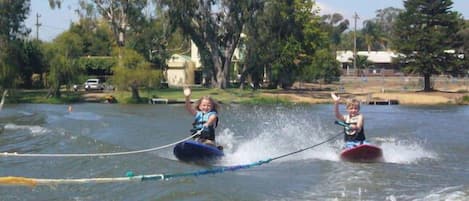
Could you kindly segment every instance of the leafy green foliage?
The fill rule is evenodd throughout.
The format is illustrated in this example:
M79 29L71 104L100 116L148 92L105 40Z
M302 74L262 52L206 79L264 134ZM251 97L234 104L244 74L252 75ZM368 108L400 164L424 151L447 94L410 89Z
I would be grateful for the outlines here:
M61 96L60 88L62 84L72 84L80 73L80 70L78 64L78 59L82 53L82 42L77 34L69 32L65 32L56 38L53 43L48 45L47 50L46 57L48 58L49 66L50 66L47 78L50 85L50 92L49 96L57 98Z
M0 88L5 89L13 87L17 82L18 71L17 66L21 65L22 57L21 41L18 39L27 35L29 31L24 24L24 20L26 19L30 9L30 0L18 0L16 1L0 1L0 66Z
M341 35L344 31L348 29L350 22L342 16L342 15L338 13L334 13L334 14L325 15L321 16L321 22L323 30L327 31L329 34L329 38L331 42L332 48L333 50L337 50L338 45L341 43L342 39Z
M43 87L42 82L42 75L46 70L47 65L44 56L43 49L43 45L41 41L37 40L30 41L24 41L22 44L22 49L23 55L22 64L18 66L19 68L19 76L21 79L21 83L20 87L27 88L34 88ZM33 75L38 75L40 79L34 84Z
M111 80L113 84L117 86L117 88L121 90L125 90L130 88L132 93L132 99L138 102L140 101L140 97L138 89L142 87L153 87L158 86L162 77L161 71L152 69L150 63L146 62L144 58L135 51L130 49L120 48L116 49L114 55L122 55L122 56L113 68L114 74Z
M109 57L111 56L107 57L80 57L78 60L79 69L83 70L84 72L88 72L88 74L94 74L90 72L102 72L98 74L111 74L112 72L112 67L116 65L117 61L115 57Z
M78 35L79 35L81 41L83 45L83 49L82 56L110 56L112 52L112 45L114 42L112 33L108 25L99 21L93 19L86 18L80 19L79 23L72 24L69 31Z
M328 49L317 50L313 58L313 62L310 66L306 66L303 70L300 77L302 81L307 81L312 82L321 81L321 80L325 83L331 83L335 81L339 80L341 73L340 69L338 68L339 64L338 63Z
M238 44L244 24L251 19L262 5L263 1L257 0L221 1L202 1L170 0L161 1L162 5L167 6L170 22L173 27L179 27L183 33L191 38L198 48L203 66L207 76L211 79L212 86L219 88L226 88L228 84L229 74L229 69L234 51Z
M249 22L246 31L247 38L246 43L246 52L245 68L243 74L249 74L254 84L262 80L265 68L272 88L280 87L285 88L291 87L294 82L298 80L315 80L323 78L332 70L327 68L334 68L338 71L333 52L330 48L329 37L334 34L326 31L332 29L332 27L322 22L313 9L314 1L267 1L264 9L257 14L256 18ZM335 73L330 75L333 77L337 75Z
M432 1L422 0L409 0L404 2L405 11L399 14L395 28L395 36L394 43L397 51L406 55L400 58L400 62L405 65L405 71L412 73L417 73L424 76L424 91L429 91L433 90L430 81L430 77L435 74L439 74L444 73L448 70L454 71L453 66L458 55L449 53L446 50L453 50L457 48L454 44L454 39L463 22L461 15L454 11L450 10L453 4L451 0Z

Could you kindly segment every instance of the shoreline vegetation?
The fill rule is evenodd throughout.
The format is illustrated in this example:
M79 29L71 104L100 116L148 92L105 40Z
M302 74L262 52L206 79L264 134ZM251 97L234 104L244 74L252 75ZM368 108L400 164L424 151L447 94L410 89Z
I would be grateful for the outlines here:
M260 89L256 90L248 89L229 88L224 90L193 87L193 97L200 97L206 95L211 96L222 103L261 104L327 104L332 103L330 96L330 92L334 92L345 98L356 98L367 104L374 101L397 101L398 104L407 105L439 105L443 104L454 105L469 105L469 80L466 78L455 81L442 79L435 81L434 86L435 91L429 92L424 92L420 89L421 81L417 78L388 77L386 78L376 77L364 78L342 78L341 81L331 84L309 83L295 83L291 89ZM97 91L93 92L77 91L64 89L61 99L50 99L46 98L47 90L16 90L10 92L10 96L6 98L6 103L37 103L56 104L90 102L98 102L103 103L111 96L117 100L117 103L124 104L132 103L130 92L122 91ZM151 99L166 100L172 103L182 103L184 99L181 88L166 88L168 89L141 90L140 95L142 99L139 103L149 103Z

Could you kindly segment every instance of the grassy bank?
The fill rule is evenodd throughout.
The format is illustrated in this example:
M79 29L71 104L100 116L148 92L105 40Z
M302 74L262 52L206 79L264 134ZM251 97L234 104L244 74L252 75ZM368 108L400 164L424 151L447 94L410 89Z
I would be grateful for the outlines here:
M61 98L54 98L48 97L48 90L9 90L7 97L5 98L5 102L13 104L22 103L35 103L54 104L73 103L80 102L84 101L82 93L71 92L67 91L63 91Z
M20 103L51 104L62 104L86 102L96 102L101 103L105 102L106 98L111 95L116 99L118 103L125 104L131 104L136 103L131 97L131 93L127 91L115 91L93 92L90 93L82 91L77 92L69 91L63 91L61 97L62 98L47 98L47 90L10 90L9 94L6 98L6 102L11 104ZM229 89L222 90L220 89L194 88L192 91L192 98L197 99L203 96L210 96L220 102L225 103L259 104L291 104L292 102L281 96L273 96L265 95L265 93L270 93L273 91L280 91L278 90L259 90L255 91L251 90ZM182 102L185 100L181 89L171 88L167 89L149 90L140 91L141 100L137 103L148 103L151 98L155 98L168 99L173 101Z
M458 82L448 81L444 81L436 82L435 87L436 91L430 92L422 92L418 79L388 78L370 78L366 80L349 78L343 79L339 82L331 84L297 83L290 90L274 89L263 89L255 90L247 89L243 90L235 88L223 89L192 88L193 93L192 98L195 99L208 95L223 103L260 104L312 104L331 103L330 92L334 92L338 93L345 98L356 98L363 101L374 100L398 100L399 104L412 105L460 104L469 104L468 82L464 80L459 80ZM127 91L115 91L93 92L90 93L82 91L76 92L64 90L61 98L57 99L53 98L47 98L47 90L15 90L10 92L10 96L6 98L6 103L37 103L56 104L86 102L104 102L106 97L111 95L117 99L118 103L125 104L137 103L131 99L131 93ZM140 91L141 99L139 103L148 103L150 99L155 98L167 99L173 101L180 102L184 101L183 93L181 88L165 88L167 89L147 90Z

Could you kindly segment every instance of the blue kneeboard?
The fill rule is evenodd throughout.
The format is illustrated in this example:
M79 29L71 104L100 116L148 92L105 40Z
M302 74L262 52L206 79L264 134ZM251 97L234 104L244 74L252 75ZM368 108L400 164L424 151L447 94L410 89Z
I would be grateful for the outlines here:
M201 143L194 140L188 140L183 142L179 143L174 147L173 152L177 159L181 161L198 163L203 162L210 162L219 159L224 156L224 152L216 147L212 146Z

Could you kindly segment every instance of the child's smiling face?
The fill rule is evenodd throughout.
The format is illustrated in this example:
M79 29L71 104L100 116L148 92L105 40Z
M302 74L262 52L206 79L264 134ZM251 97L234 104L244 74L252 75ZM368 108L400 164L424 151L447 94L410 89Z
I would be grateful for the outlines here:
M199 110L205 113L209 112L211 111L213 106L211 102L209 102L211 101L207 99L203 99L203 101L202 99L199 106Z
M353 116L351 117L358 115L359 113L359 107L355 105L352 105L348 107L347 110L350 116Z

